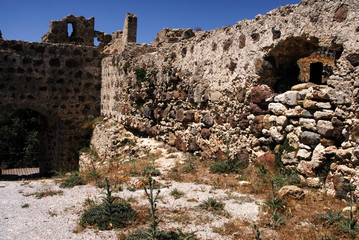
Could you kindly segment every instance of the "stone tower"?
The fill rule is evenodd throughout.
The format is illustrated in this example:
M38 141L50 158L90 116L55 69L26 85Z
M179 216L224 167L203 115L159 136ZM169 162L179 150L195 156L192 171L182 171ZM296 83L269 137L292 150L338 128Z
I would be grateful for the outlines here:
M124 25L123 32L123 42L124 44L131 43L136 43L137 33L137 16L134 14L127 13Z

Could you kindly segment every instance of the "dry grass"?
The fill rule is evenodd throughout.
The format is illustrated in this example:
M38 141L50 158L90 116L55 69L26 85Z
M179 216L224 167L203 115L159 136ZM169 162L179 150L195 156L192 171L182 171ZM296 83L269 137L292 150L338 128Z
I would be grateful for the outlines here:
M286 199L284 223L274 228L270 223L270 214L263 208L260 220L255 224L260 228L262 239L320 239L325 236L333 237L333 239L349 239L349 235L344 233L333 226L326 226L318 217L319 214L330 208L334 211L339 211L350 204L326 195L315 189L307 189L302 186L308 193L302 200ZM170 171L165 175L160 178L165 181L190 182L198 184L206 184L211 186L215 189L224 189L230 192L236 192L253 195L253 199L238 199L239 202L252 201L255 199L261 199L265 201L272 195L272 190L268 179L259 174L259 166L250 166L237 174L222 174L212 173L209 171L212 162L201 158L191 157L191 168L189 168L189 163L178 164ZM197 223L202 224L207 221L212 221L210 217L197 209L183 209L170 211L166 209L160 209L159 214L164 222L174 222L184 226ZM213 229L217 233L223 236L223 239L252 239L254 235L253 224L245 220L235 219ZM99 175L106 176L113 182L115 186L124 186L131 178L133 167L133 162L127 162L113 161L111 167ZM132 202L138 214L135 222L121 232L128 233L140 228L145 228L150 220L148 212L147 206L137 206L137 202L134 198ZM142 171L148 166L152 166L153 160L162 156L162 152L158 151L154 154L150 154L137 158L135 163L137 172L141 175ZM135 188L139 189L146 185L145 180L141 180L136 183ZM187 199L187 201L197 202L197 199ZM270 176L276 173L270 172ZM164 223L160 223L165 227Z

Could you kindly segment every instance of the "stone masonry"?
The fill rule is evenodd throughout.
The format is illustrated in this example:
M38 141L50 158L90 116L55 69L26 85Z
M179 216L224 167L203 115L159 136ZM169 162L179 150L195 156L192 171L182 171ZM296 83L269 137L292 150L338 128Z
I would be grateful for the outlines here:
M46 123L41 139L40 170L42 174L50 171L77 165L77 151L84 146L90 134L89 129L83 129L82 126L93 117L100 115L100 67L101 55L95 47L64 44L32 43L19 41L0 40L0 110L5 110L26 108L34 110L46 118Z
M224 158L225 142L229 139L231 155L241 156L244 152L250 155L250 161L255 162L257 158L283 144L288 144L295 150L282 153L282 162L287 166L298 170L307 184L315 187L326 186L329 192L337 195L337 182L354 181L354 185L359 184L358 156L359 150L358 88L359 84L358 37L359 4L353 0L328 1L304 0L296 5L287 5L269 12L265 16L259 15L252 20L244 20L234 25L205 32L193 32L165 29L159 33L152 46L144 45L129 46L124 50L105 57L102 62L101 114L123 123L128 130L150 136L174 146L181 150L196 153L208 158ZM326 182L320 181L322 168L328 170Z

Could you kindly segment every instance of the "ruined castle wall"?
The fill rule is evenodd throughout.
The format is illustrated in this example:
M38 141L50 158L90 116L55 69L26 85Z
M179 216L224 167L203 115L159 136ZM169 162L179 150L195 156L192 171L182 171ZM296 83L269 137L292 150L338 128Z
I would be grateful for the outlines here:
M317 177L317 170L324 162L335 159L340 164L354 168L357 164L358 100L359 72L358 65L358 36L359 4L354 0L328 1L303 0L300 4L284 6L270 12L266 16L258 15L254 20L243 20L235 25L207 32L196 32L194 37L184 38L179 42L166 41L153 51L148 51L144 47L130 48L123 52L106 57L102 63L101 113L122 123L129 129L138 133L151 136L175 146L180 150L200 153L205 157L224 158L225 141L229 139L231 153L240 155L244 151L250 152L253 160L287 140L295 150L290 156L282 157L283 163L297 167L303 176ZM321 155L325 149L327 155Z
M0 110L27 108L35 110L45 117L47 121L41 142L42 148L40 167L40 171L45 173L49 171L77 165L77 152L80 147L84 146L90 130L82 128L85 122L91 118L100 114L100 87L101 57L97 49L93 47L58 44L0 40Z

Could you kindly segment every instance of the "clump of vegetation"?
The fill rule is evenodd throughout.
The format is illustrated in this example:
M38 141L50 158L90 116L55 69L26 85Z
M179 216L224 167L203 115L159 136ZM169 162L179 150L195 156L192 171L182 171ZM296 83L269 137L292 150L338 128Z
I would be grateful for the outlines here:
M210 168L211 171L215 173L238 173L238 172L246 167L246 163L245 165L244 162L237 158L238 157L231 156L229 148L230 138L223 137L223 134L221 134L222 138L223 138L226 145L226 150L225 154L226 156L226 160L224 161L217 162L213 165Z
M126 240L185 240L183 239L190 240L196 240L194 233L184 234L179 228L176 233L176 231L168 231L168 232L158 229L158 225L160 222L160 220L156 213L157 211L157 204L160 192L160 190L154 193L156 182L150 175L148 178L148 186L144 186L145 193L149 202L149 213L151 218L151 222L148 229L144 230L138 230L128 236Z
M327 209L325 213L322 213L318 215L319 219L323 221L326 224L330 226L343 220L343 214L341 210L339 211L334 211L331 209Z
M170 194L172 196L175 198L179 198L183 196L184 194L184 192L180 191L176 188L172 190Z
M207 198L209 199L203 201L200 205L201 208L204 209L211 211L220 211L224 209L225 204L215 198L211 197Z
M144 168L142 172L143 174L143 176L160 176L161 174L161 172L152 165L148 166L146 166L145 170Z
M24 204L20 207L24 208L28 208L29 206L29 204L27 203Z
M261 232L257 225L255 223L252 227L254 232L254 236L253 239L258 240L265 240L261 238Z
M130 63L127 61L126 61L123 66L122 68L125 73L126 74L128 70L129 66L130 68Z
M85 183L81 176L80 176L78 172L72 172L69 177L59 186L62 188L71 188L78 185L85 185Z
M285 207L285 200L277 197L277 194L275 190L274 184L272 181L272 196L265 202L265 206L269 209L270 217L271 215L271 223L274 228L284 223L285 221L284 217Z
M147 75L147 71L143 68L136 68L135 70L135 74L137 83L139 83L143 82L148 81Z
M105 185L106 193L105 198L104 196L100 205L93 206L86 212L82 215L80 223L81 226L90 225L98 227L101 230L116 228L121 228L127 226L136 216L136 212L132 209L131 205L123 201L119 201L119 197L112 196L112 191L108 179L105 180L106 186Z
M245 168L245 164L237 158L233 157L229 157L231 158L227 158L227 160L219 162L217 162L213 165L210 168L211 171L215 173L238 173L240 170Z
M23 195L27 197L30 196L34 196L38 199L40 199L44 197L52 196L57 195L62 195L63 193L63 191L45 190L47 191L42 191L26 194Z

